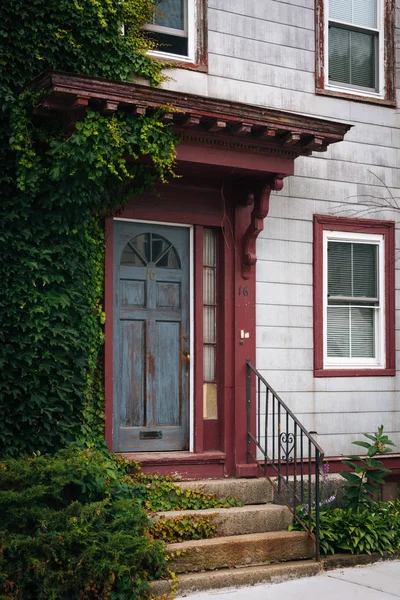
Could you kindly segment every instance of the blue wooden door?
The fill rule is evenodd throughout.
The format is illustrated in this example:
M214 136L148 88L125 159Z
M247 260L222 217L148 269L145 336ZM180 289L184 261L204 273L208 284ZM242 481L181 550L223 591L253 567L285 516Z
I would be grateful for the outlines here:
M140 451L175 451L189 449L189 393L190 367L189 286L189 228L120 221L115 221L114 268L115 276L114 345L114 449L119 452Z

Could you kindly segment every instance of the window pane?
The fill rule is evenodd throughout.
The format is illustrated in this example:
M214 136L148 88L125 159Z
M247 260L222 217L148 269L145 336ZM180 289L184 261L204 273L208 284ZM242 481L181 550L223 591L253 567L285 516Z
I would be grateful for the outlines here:
M351 84L364 87L375 88L375 36L370 34L362 33L354 31L350 33L351 59L350 69L351 71Z
M150 240L150 234L146 233L135 237L129 244L132 247L137 250L137 252L141 257L145 259L146 264L151 261Z
M216 377L215 371L216 355L216 350L215 346L211 346L205 345L204 348L204 356L203 354L204 362L204 381L214 381Z
M352 22L356 25L374 28L378 27L377 26L377 0L353 0L353 18Z
M360 26L376 28L377 24L377 0L329 0L329 19L338 20Z
M327 310L327 353L328 357L350 357L350 310L348 306L329 306Z
M166 239L156 234L152 234L151 239L151 261L159 267L176 269L180 269L180 262L175 249L171 243Z
M154 18L154 23L158 25L174 29L184 30L184 0L156 0L156 12Z
M137 266L139 267L146 266L147 263L142 260L132 249L129 245L126 245L121 258L121 265L132 266Z
M352 0L329 0L329 18L332 19L339 20L351 23L352 21Z
M216 235L214 230L210 229L204 229L203 252L203 263L205 266L216 267Z
M329 28L329 39L328 43L329 51L329 81L340 82L349 84L351 83L350 60L350 31L331 26Z
M184 56L188 55L188 41L186 37L179 37L174 35L170 35L163 33L153 31L149 31L149 36L152 41L156 42L157 46L157 50L162 52Z
M367 297L372 298L377 297L378 293L377 286L377 246L370 244L353 244L353 296L360 297Z
M216 343L216 307L204 307L203 312L203 317L204 321L203 325L204 335L204 342L209 343Z
M328 242L328 296L339 296L377 298L378 292L377 259L378 247L373 244L357 244L342 242Z
M205 267L203 274L203 288L204 304L216 304L216 273L214 268L209 268Z
M375 348L374 321L376 309L372 308L359 308L353 307L351 310L351 353L352 357L366 357L371 358L375 357Z
M375 45L376 35L352 31L331 26L329 28L329 80L333 82L338 82L351 85L372 88L376 87L375 78Z
M352 244L340 242L328 242L328 296L352 296L352 285L351 280L352 276L351 253L351 248Z

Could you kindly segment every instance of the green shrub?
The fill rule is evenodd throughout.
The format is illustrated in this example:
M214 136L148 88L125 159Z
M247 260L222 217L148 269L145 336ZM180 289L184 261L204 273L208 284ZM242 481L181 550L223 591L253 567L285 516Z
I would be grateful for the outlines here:
M342 463L350 468L354 472L342 471L340 474L347 480L347 484L344 490L345 501L347 506L356 509L362 506L368 506L373 502L372 498L372 494L380 491L379 486L383 484L385 476L390 470L384 467L382 463L374 458L376 454L386 454L392 451L388 446L396 446L383 432L385 426L381 425L375 434L364 434L365 437L373 442L359 441L351 442L355 445L363 447L367 450L367 455L365 458L357 455L350 455Z
M126 472L126 467L110 455L94 449L81 450L72 447L53 456L48 455L2 460L0 466L0 600L135 600L148 597L150 580L161 576L167 571L162 542L155 541L149 533L151 526L142 508L143 486L134 483Z
M350 508L337 508L330 510L322 510L320 514L320 547L322 555L333 554L340 552L348 552L354 554L386 553L391 554L400 550L400 504L398 500L385 503L376 503L368 509L354 510ZM295 520L289 529L301 530L301 525ZM313 531L316 525L313 521Z

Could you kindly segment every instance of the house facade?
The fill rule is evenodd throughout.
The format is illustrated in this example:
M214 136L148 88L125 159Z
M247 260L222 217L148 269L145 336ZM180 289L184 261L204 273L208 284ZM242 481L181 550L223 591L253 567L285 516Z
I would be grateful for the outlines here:
M160 47L155 56L175 63L160 91L138 84L115 84L62 75L47 76L40 84L55 99L69 93L107 111L129 106L138 114L159 107L172 107L164 116L181 138L177 158L177 178L142 198L136 198L106 222L105 308L107 313L105 362L106 436L109 447L157 472L179 472L190 477L257 476L257 462L249 459L246 396L246 362L248 358L323 449L333 471L344 454L353 453L351 442L382 425L400 449L400 414L396 314L399 303L397 250L400 246L397 229L398 207L400 132L396 100L395 53L399 12L392 0L166 0L158 3L158 12L148 30ZM259 414L251 413L250 428L258 429L265 418L265 403L260 403ZM393 455L389 465L400 473L400 461Z

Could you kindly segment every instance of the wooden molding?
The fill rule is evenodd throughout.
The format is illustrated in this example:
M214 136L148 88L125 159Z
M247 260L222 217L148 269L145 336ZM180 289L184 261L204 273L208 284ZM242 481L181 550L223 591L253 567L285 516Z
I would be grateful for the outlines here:
M255 183L248 192L246 196L245 204L253 204L253 209L251 213L251 221L247 229L243 238L242 263L242 276L246 280L250 278L251 270L255 265L257 260L256 249L256 241L258 236L264 228L264 220L268 214L269 210L269 205L271 190L280 191L283 187L283 174L276 174L273 178L268 180L267 182Z
M46 92L40 104L36 109L36 114L41 117L45 116L54 117L54 112L60 112L67 116L72 111L77 98L81 109L85 106L100 112L111 112L117 107L128 111L132 114L141 115L168 106L174 107L164 120L173 125L179 135L190 131L207 136L210 144L219 144L221 134L237 143L254 147L261 153L290 152L293 158L315 151L323 151L331 144L342 140L351 126L343 123L240 103L160 89L134 83L125 83L67 73L47 71L43 73L31 83L32 88Z

